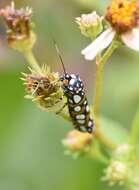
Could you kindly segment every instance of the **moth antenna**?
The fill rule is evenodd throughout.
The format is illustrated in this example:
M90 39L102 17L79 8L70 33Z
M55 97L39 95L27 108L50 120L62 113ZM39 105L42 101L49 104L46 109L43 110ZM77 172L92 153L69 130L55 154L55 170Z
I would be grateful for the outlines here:
M64 74L66 74L66 69L62 58L61 53L55 40L53 38L53 41L56 51L61 63L63 68Z

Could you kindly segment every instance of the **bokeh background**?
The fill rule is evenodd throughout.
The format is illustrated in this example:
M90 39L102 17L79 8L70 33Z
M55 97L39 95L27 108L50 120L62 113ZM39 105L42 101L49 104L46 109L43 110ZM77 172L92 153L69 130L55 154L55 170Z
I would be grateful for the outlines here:
M100 190L117 189L108 187L107 184L101 181L104 166L98 161L87 158L81 158L74 160L69 156L65 156L63 147L61 141L69 130L72 128L71 124L52 114L44 112L37 108L33 103L28 100L24 99L25 92L22 82L19 78L21 77L21 72L28 72L26 60L19 54L8 48L6 42L5 29L2 21L0 21L0 190L92 190ZM61 50L66 67L69 72L78 73L83 79L86 86L87 94L91 102L94 85L95 75L95 64L85 61L80 54L81 49L85 47L90 41L83 36L82 37L74 19L82 13L87 13L93 10L97 10L102 15L109 1L105 0L15 0L16 7L29 6L33 7L34 13L34 20L36 25L35 29L38 35L38 40L34 50L36 56L40 63L47 63L55 71L62 73L62 69L53 46L52 40L52 36L55 38ZM102 115L113 123L117 123L122 126L125 130L130 130L131 123L139 103L139 54L123 47L122 49L118 49L111 58L105 67L101 110ZM11 2L7 0L0 0L0 8Z

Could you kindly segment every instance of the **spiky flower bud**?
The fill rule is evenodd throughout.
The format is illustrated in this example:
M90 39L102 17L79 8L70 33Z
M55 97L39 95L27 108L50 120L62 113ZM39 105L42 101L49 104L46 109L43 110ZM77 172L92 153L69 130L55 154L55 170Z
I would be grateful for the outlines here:
M31 74L24 74L24 76L23 80L25 81L26 89L28 95L24 96L29 99L38 104L41 108L47 111L50 111L57 112L64 107L65 103L63 92L63 90L61 87L61 82L60 82L58 73L52 73L48 67L43 67L42 70L42 74L38 73L34 71L33 70Z
M78 24L82 34L87 37L92 38L96 38L97 35L103 30L103 26L102 23L103 17L100 17L95 11L89 14L82 14L81 17L77 17L76 19L76 23Z
M24 9L23 8L18 10L15 9L14 1L13 3L12 1L11 6L7 6L5 9L1 9L0 12L0 17L1 15L4 19L7 27L7 38L9 46L14 49L21 52L27 51L31 49L33 49L32 48L36 41L36 36L34 32L32 30L31 15L32 17L32 9L28 7Z
M69 132L66 137L63 141L63 144L67 149L66 153L71 154L79 155L81 153L87 152L89 149L92 142L93 136L91 134L87 133L83 133L76 130L73 130Z

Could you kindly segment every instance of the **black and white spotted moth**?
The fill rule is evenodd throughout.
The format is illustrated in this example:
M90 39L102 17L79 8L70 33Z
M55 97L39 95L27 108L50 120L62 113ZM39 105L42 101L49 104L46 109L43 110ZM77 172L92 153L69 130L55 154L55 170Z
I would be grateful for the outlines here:
M82 80L80 79L78 75L70 74L65 73L61 78L63 90L64 90L64 93L67 98L67 103L69 111L70 116L74 125L76 129L82 132L86 132L91 133L93 132L93 127L94 125L92 117L90 113L90 111L87 99L85 94L84 87Z
M53 39L55 47L63 67L64 75L60 77L61 83L62 81L62 86L64 93L67 98L67 103L69 111L70 116L74 126L75 126L76 129L82 132L85 132L92 133L94 128L94 124L93 119L91 115L90 110L87 99L85 93L84 86L83 82L78 75L72 74L68 74L66 71L65 66L62 59L61 54L55 41Z

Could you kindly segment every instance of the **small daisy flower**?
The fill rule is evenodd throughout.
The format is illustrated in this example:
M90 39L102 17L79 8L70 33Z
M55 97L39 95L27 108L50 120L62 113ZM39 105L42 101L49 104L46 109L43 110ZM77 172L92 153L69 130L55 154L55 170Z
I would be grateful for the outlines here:
M128 47L136 51L139 51L139 27L138 29L139 21L139 2L135 1L123 0L113 0L111 4L107 9L106 16L105 14L105 19L110 25L110 27L108 28L103 32L88 46L80 52L84 55L85 59L89 60L93 60L96 56L99 53L110 45L116 36L120 37L121 41Z

